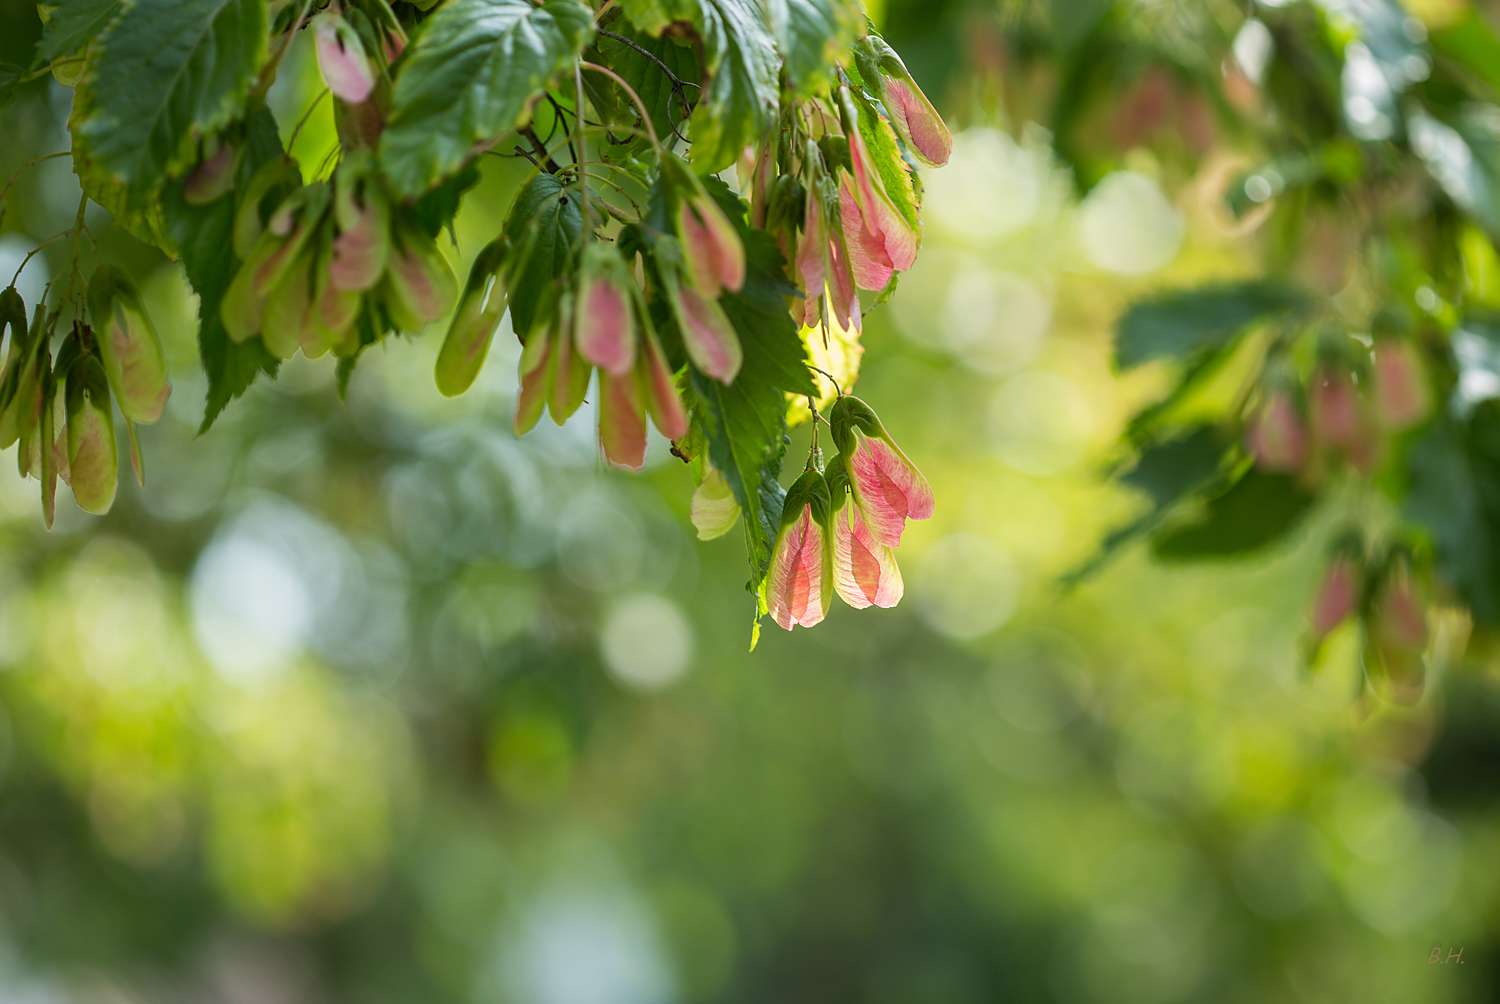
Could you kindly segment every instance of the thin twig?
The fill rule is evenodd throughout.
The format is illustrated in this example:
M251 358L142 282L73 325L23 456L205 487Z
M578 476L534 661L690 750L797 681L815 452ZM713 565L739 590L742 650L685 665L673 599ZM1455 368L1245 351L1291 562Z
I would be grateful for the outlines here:
M546 98L554 110L554 132L559 125L567 129L566 121L564 117L564 110L550 93L546 93ZM579 152L572 146L570 134L567 146L575 164L579 161ZM575 113L575 128L581 119L581 113ZM553 134L549 132L546 142L550 142Z
M546 147L537 136L531 126L525 126L516 130L529 141L540 160L539 167L551 174L556 174L560 169L549 153Z
M15 84L25 83L43 76L61 66L84 62L85 57L80 56L61 60L58 60L29 72L16 79Z
M62 232L49 238L29 252L14 274L10 285L14 287L20 275L33 256L47 247L68 236L72 233L71 229Z
M586 153L585 146L586 141L575 122L575 129L579 145L578 150L574 152L575 164L577 168L580 191L583 229L584 233L593 233L593 228L590 223L590 206L586 167L582 161L582 155ZM576 61L575 66L576 118L581 119L583 115L584 99L581 65L582 61Z
M684 88L690 86L701 89L698 84L683 81L657 56L644 47L625 36L603 29L596 29L597 33L617 41L631 48L650 59L669 79L672 89L680 104L685 118L691 114L692 109L687 100ZM677 123L671 121L670 102L668 106L669 120L674 134L680 140L687 141L678 129Z
M47 160L70 155L71 151L60 151L33 158L19 165L10 177L0 194L0 225L2 225L6 206L5 200L23 170Z

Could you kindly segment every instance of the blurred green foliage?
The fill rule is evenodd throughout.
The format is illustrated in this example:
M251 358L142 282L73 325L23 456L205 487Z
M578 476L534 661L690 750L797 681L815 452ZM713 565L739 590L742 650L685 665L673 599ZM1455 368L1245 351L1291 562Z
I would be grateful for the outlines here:
M101 518L61 504L57 529L43 533L31 488L0 471L0 1000L598 1004L767 1000L938 1004L1003 1001L1483 1001L1498 992L1500 709L1491 665L1460 662L1465 621L1441 619L1428 695L1410 709L1359 699L1358 638L1336 631L1309 668L1302 653L1304 618L1337 506L1318 507L1274 550L1240 563L1164 567L1138 546L1070 592L1055 584L1150 504L1102 476L1129 415L1167 390L1165 372L1113 370L1113 322L1142 291L1256 275L1257 249L1221 206L1238 139L1211 129L1196 150L1187 106L1153 136L1058 125L1056 110L1109 122L1110 106L1067 72L1118 73L1121 36L1180 54L1222 4L1169 0L1152 3L887 0L879 19L925 89L964 122L950 167L927 175L924 253L889 304L869 315L860 389L935 486L937 515L907 531L907 602L893 611L836 609L817 631L768 631L754 656L743 653L748 598L734 536L701 545L687 531L688 474L655 440L641 477L602 470L589 414L518 441L509 433L518 346L498 344L472 393L448 402L430 386L434 337L397 343L362 364L340 405L331 361L293 360L196 438L201 390L188 290L175 264L91 215L102 253L132 271L166 340L175 390L163 421L141 432L152 469ZM65 159L21 174L0 240L0 265L71 222L79 191ZM65 145L66 92L39 81L0 118L0 171ZM443 248L458 269L496 232L520 172L492 161ZM38 27L31 4L0 3L0 61L25 63ZM293 123L319 86L307 51L271 99L281 123ZM1179 405L1179 416L1215 416L1237 389L1232 366ZM298 137L297 156L314 162L333 144L332 116L316 109ZM1463 966L1430 964L1432 948L1463 949Z

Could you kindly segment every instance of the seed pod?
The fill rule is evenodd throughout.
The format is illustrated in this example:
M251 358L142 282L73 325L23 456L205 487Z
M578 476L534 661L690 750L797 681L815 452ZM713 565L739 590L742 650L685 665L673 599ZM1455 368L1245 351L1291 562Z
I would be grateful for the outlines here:
M7 411L7 416L14 424L0 431L19 444L17 454L18 472L23 477L28 476L32 469L32 461L35 445L32 441L39 425L43 395L43 382L37 370L37 356L32 356L20 372L16 394Z
M858 398L846 394L834 403L830 418L835 442L841 454L847 458L847 472L853 497L876 540L890 547L899 545L906 520L931 518L934 505L933 490L920 472L893 441L872 409Z
M631 296L632 285L623 261L611 245L595 241L585 252L579 275L579 285L574 318L575 345L582 358L612 376L621 377L630 372L635 363L637 334Z
M248 259L265 229L266 221L275 209L303 184L296 160L283 156L264 162L246 185L237 209L233 229L233 244L236 257L242 260Z
M660 432L671 440L677 440L688 434L689 422L674 380L654 332L648 329L642 343L642 351L638 365L641 379L647 390L646 404L651 417Z
M519 364L519 390L517 396L517 407L513 425L515 433L518 437L531 430L538 422L545 404L548 376L552 372L551 357L551 341L545 332L536 332L524 347Z
M438 319L452 307L457 295L457 284L450 268L433 241L414 226L399 228L382 288L384 302L392 320L401 329L411 332L419 332L429 323Z
M705 461L703 480L694 492L691 500L690 518L697 531L697 537L701 540L715 539L727 533L737 522L741 510L723 473Z
M17 438L16 409L15 404L23 371L27 368L33 344L32 332L27 325L24 302L14 287L7 287L0 295L0 335L9 328L9 343L3 368L0 372L0 448L9 447Z
M821 622L827 614L833 583L829 526L831 498L824 476L814 469L808 469L798 478L787 492L781 524L772 552L771 562L765 584L767 606L776 623L788 631L795 625L811 627Z
M102 366L94 356L81 356L69 369L66 390L66 407L68 442L68 457L74 495L79 506L87 511L102 514L109 510L115 497L118 469L118 458L108 381Z
M508 239L502 235L482 250L472 265L465 289L442 346L435 367L435 381L438 389L444 396L453 397L463 393L470 387L481 369L506 306L506 287L503 269L509 249Z
M848 139L853 196L858 209L862 227L873 240L872 246L880 248L880 260L889 262L895 271L907 271L914 263L920 236L895 207L859 127L859 113L847 88L839 87L843 123ZM845 240L853 243L854 237L846 228Z
M1314 638L1321 639L1355 614L1359 605L1362 574L1362 567L1357 555L1350 553L1336 553L1327 566L1315 597L1310 616L1311 631Z
M1332 363L1326 363L1315 369L1309 393L1309 410L1313 435L1320 444L1333 447L1358 468L1367 472L1373 468L1378 457L1379 443L1367 412L1367 407L1353 381L1352 375L1346 367Z
M54 397L57 388L49 373L45 388L39 440L41 496L45 526L49 530L53 527L55 516L56 484L59 472L56 460L56 448L57 438L54 431L55 409Z
M293 356L302 342L305 325L315 318L308 313L311 305L313 256L310 249L298 258L282 280L267 297L261 333L261 339L267 351L275 358L284 360Z
M839 492L832 518L832 562L834 585L839 596L854 609L863 609L872 605L883 608L895 607L904 595L904 582L891 547L876 539L868 525L861 509L849 495Z
M89 313L93 323L101 360L122 414L129 421L150 424L159 420L171 390L166 374L166 361L160 340L136 290L122 270L110 263L100 263L91 275L87 295Z
M1374 345L1373 388L1377 415L1385 428L1392 431L1400 431L1420 423L1431 411L1431 398L1421 357L1411 343L1391 338L1381 338Z
M946 164L951 154L952 141L949 129L913 79L897 53L878 36L872 34L856 42L854 47L855 61L865 87L883 102L896 132L918 160L927 167L940 167Z
M549 360L551 369L548 382L547 399L549 413L556 425L562 425L583 403L592 374L592 367L578 355L569 336L571 302L568 296L561 296L559 300L555 320L550 335L553 349Z
M1291 394L1284 390L1273 390L1267 396L1247 431L1247 445L1261 470L1278 473L1296 473L1302 469L1307 459L1307 431Z
M391 235L389 206L378 185L370 178L361 186L353 173L346 174L341 171L338 191L335 197L335 217L340 233L334 241L329 276L337 289L364 291L374 287L386 270L390 255ZM358 199L358 190L362 187L363 199Z
M325 12L312 18L311 25L314 31L318 64L324 80L337 98L350 104L360 104L367 100L375 84L374 74L358 33L337 12Z
M646 426L641 404L639 381L633 372L618 377L601 371L599 392L601 398L599 436L606 459L612 464L638 470L643 465L646 446Z
M216 152L206 158L185 178L182 191L184 203L194 206L203 206L211 204L232 190L238 158L238 149L225 141Z
M1412 704L1420 700L1425 684L1425 652L1428 636L1425 606L1414 584L1408 559L1398 553L1392 558L1379 586L1372 604L1365 654L1366 669L1374 680L1383 682L1388 688L1390 697L1400 704Z
M694 287L705 297L715 300L725 288L738 292L743 286L745 271L744 246L734 225L708 193L695 173L677 157L667 154L661 160L661 179L679 202L674 223Z
M696 286L705 296L716 297L725 289L738 292L743 286L745 271L744 247L733 225L715 202L706 194L683 198L677 217L677 230Z

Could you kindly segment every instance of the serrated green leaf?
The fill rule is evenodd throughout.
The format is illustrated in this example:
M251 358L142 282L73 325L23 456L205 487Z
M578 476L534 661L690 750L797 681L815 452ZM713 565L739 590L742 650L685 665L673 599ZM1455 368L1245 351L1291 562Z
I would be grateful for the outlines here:
M456 217L460 202L465 194L480 182L480 173L477 166L471 163L458 173L416 201L413 206L413 211L430 237L436 239L444 229L448 227Z
M1191 289L1132 304L1117 325L1116 362L1122 370L1156 358L1183 358L1201 350L1221 348L1251 324L1294 313L1306 306L1306 298L1299 292L1266 280Z
M685 135L688 117L697 98L702 75L695 47L667 36L654 37L638 30L621 18L610 24L610 30L649 52L649 57L630 45L602 35L595 39L595 49L599 58L590 60L609 66L631 86L644 104L659 138L669 147L675 142L674 127ZM632 122L638 113L630 99L614 81L596 72L583 77L590 100L607 121ZM637 150L650 140L638 136L635 141L614 146L603 144L601 152L606 160L618 161L617 153ZM680 98L663 66L684 84Z
M581 237L582 223L580 209L576 199L555 176L539 173L518 193L504 224L504 232L525 262L514 278L509 303L513 328L524 338L529 336L538 304L550 284L565 271Z
M23 67L8 63L0 63L0 111L5 110L14 101L22 86L22 82L28 71Z
M394 92L392 112L380 146L382 166L396 193L409 197L420 195L460 168L470 158L476 145L528 122L532 104L551 77L582 53L592 34L592 11L578 0L551 0L537 7L526 0L456 0L436 11L400 67Z
M896 134L891 124L875 110L872 104L859 99L859 128L877 171L892 202L907 224L920 235L919 207L911 172L902 156Z
M1468 7L1453 24L1434 31L1429 39L1437 55L1459 62L1500 94L1500 42L1478 11Z
M656 37L676 22L691 24L702 42L707 80L691 122L691 158L699 174L713 174L732 164L746 146L753 145L774 124L779 96L777 45L757 0L628 0L622 5L628 18L641 29Z
M1162 560L1190 560L1241 555L1268 545L1288 532L1310 508L1316 497L1291 476L1264 473L1253 467L1224 493L1209 500L1202 518L1189 524L1165 529L1151 540L1153 553Z
M194 163L197 137L217 131L240 115L267 55L267 16L265 0L135 0L99 39L85 79L88 113L75 130L75 147L80 139L105 173L124 186L133 202L139 202L166 179Z
M233 227L238 199L222 198L204 206L190 206L182 199L180 183L165 187L161 198L166 224L181 253L181 260L188 278L199 297L199 349L208 382L205 412L199 433L206 432L229 401L242 394L262 371L274 377L280 364L257 337L238 344L227 336L220 317L220 303L239 265L233 253ZM236 174L235 195L243 192L256 168L282 154L275 120L264 107L250 118L247 143Z
M41 66L82 49L89 41L98 36L119 12L121 8L120 0L63 0L60 4L52 8L37 46L37 65Z
M833 62L847 50L855 38L862 12L858 5L844 0L768 0L767 6L771 23L784 64L784 68L796 96L806 98L829 83Z

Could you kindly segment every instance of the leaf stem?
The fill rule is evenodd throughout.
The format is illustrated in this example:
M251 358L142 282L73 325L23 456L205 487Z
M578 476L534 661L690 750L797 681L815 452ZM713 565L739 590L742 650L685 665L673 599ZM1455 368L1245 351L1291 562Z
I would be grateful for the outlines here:
M19 165L10 177L3 189L0 189L0 224L3 224L4 215L6 206L5 201L11 189L18 179L22 171L29 167L54 158L70 155L71 151L60 151L33 158Z
M13 276L10 286L14 287L25 267L35 255L47 247L72 234L72 230L66 230L49 238L33 249L27 254Z
M590 223L590 205L586 166L583 161L586 151L586 140L580 128L584 114L584 97L581 68L582 60L575 62L574 68L576 101L575 110L575 134L577 134L578 148L574 153L580 190L582 224L585 233L591 233L593 229Z
M580 60L577 67L593 70L609 76L625 90L641 114L643 122L656 150L660 154L662 149L660 141L643 101L634 89L621 77L613 71L605 67L586 61Z
M55 61L31 71L17 78L15 84L25 83L45 75L58 67L86 61L84 56L79 56Z
M844 395L836 379L828 372L812 364L808 363L806 365L808 369L820 374L827 378L833 385L839 397L845 396ZM814 408L814 414L816 414L816 409Z
M527 139L540 159L538 166L549 174L556 174L560 169L545 146L530 126L525 126L518 129L518 133Z

